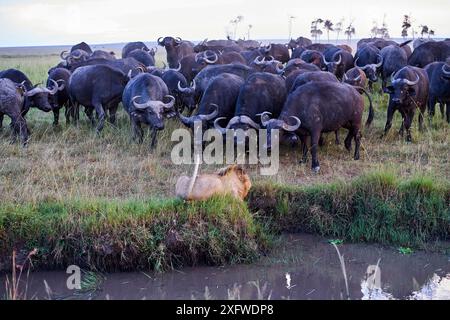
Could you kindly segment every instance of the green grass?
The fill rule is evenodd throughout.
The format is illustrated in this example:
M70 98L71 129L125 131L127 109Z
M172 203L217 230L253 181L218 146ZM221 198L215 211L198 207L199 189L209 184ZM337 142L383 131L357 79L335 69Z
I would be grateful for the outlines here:
M266 220L273 230L280 232L308 232L353 242L372 242L384 244L417 247L423 247L427 242L450 239L450 184L446 181L441 181L422 176L413 177L406 180L400 179L390 172L376 172L362 176L350 183L338 182L310 187L297 187L269 184L255 187L249 199L250 209L258 212L258 216Z

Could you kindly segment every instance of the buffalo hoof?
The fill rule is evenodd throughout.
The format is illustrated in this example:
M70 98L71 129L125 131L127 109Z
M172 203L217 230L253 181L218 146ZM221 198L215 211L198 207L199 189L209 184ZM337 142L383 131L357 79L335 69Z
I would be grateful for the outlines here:
M318 174L320 171L320 166L319 166L312 168L313 173Z

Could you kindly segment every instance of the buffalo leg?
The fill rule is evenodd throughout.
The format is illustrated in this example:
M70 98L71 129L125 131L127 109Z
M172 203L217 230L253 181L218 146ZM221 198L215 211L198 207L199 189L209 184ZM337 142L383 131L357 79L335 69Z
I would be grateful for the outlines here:
M85 107L85 113L89 120L90 120L92 127L96 126L95 125L95 119L93 113L93 109L89 107Z
M72 111L71 110L72 107L70 105L66 105L64 114L65 114L66 121L66 125L70 125L70 115Z
M407 142L411 142L412 140L411 131L411 127L414 116L414 111L410 111L405 115L404 122L404 126L406 130L407 135L406 140Z
M0 114L0 130L1 132L3 128L3 124L4 114Z
M157 135L158 131L156 128L152 128L151 139L151 144L150 149L153 150L156 148L157 139Z
M395 107L390 104L388 107L387 114L387 120L384 132L384 135L387 135L392 126L393 114L394 116L395 111Z
M344 142L345 147L350 153L352 146L352 140L354 137L353 129L350 129L348 133Z
M340 145L339 130L336 130L335 133L335 143L336 145Z
M361 133L359 128L356 128L352 129L352 130L355 141L355 149L354 160L359 160L360 158L360 151L361 137Z
M422 132L424 131L423 124L425 110L423 109L424 110L419 110L419 120L418 118L419 124L419 131Z
M307 155L308 151L307 142L307 136L301 135L300 138L301 142L302 156L302 160L301 158L300 163L307 163Z
M131 121L134 138L138 141L138 142L140 145L143 141L143 130L141 127L140 123L139 123L132 119Z
M446 115L447 121L450 125L450 103L447 102L446 105Z
M116 115L118 107L118 104L114 104L109 107L109 122L114 125L116 122Z
M53 108L53 112L54 118L53 125L56 126L59 124L59 108L55 108L54 110Z
M105 118L105 112L101 103L96 103L94 105L98 119L97 129L96 127L97 134L98 133L99 133L103 130L104 126Z
M317 156L319 141L321 133L321 130L316 130L311 133L311 146L312 164L312 168L313 172L318 173L320 170L320 164L318 160L318 154Z

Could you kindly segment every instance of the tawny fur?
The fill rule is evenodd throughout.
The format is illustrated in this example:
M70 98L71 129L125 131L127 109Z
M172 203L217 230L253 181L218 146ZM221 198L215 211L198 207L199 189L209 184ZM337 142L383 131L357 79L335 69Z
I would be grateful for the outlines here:
M191 177L183 176L179 178L176 187L176 196L189 201L201 201L206 200L215 195L220 195L229 194L239 199L243 200L248 194L251 187L251 182L249 177L240 166L233 165L220 170L214 174L205 174ZM189 190L192 183L193 182L192 190Z

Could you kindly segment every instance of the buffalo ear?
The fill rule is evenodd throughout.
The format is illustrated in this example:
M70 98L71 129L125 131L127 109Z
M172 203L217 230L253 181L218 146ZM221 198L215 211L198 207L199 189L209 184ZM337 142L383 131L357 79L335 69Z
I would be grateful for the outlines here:
M409 96L414 97L416 96L416 90L414 88L410 87L409 89L408 87L408 92Z
M395 89L394 88L393 86L387 86L383 91L388 94L393 94Z

